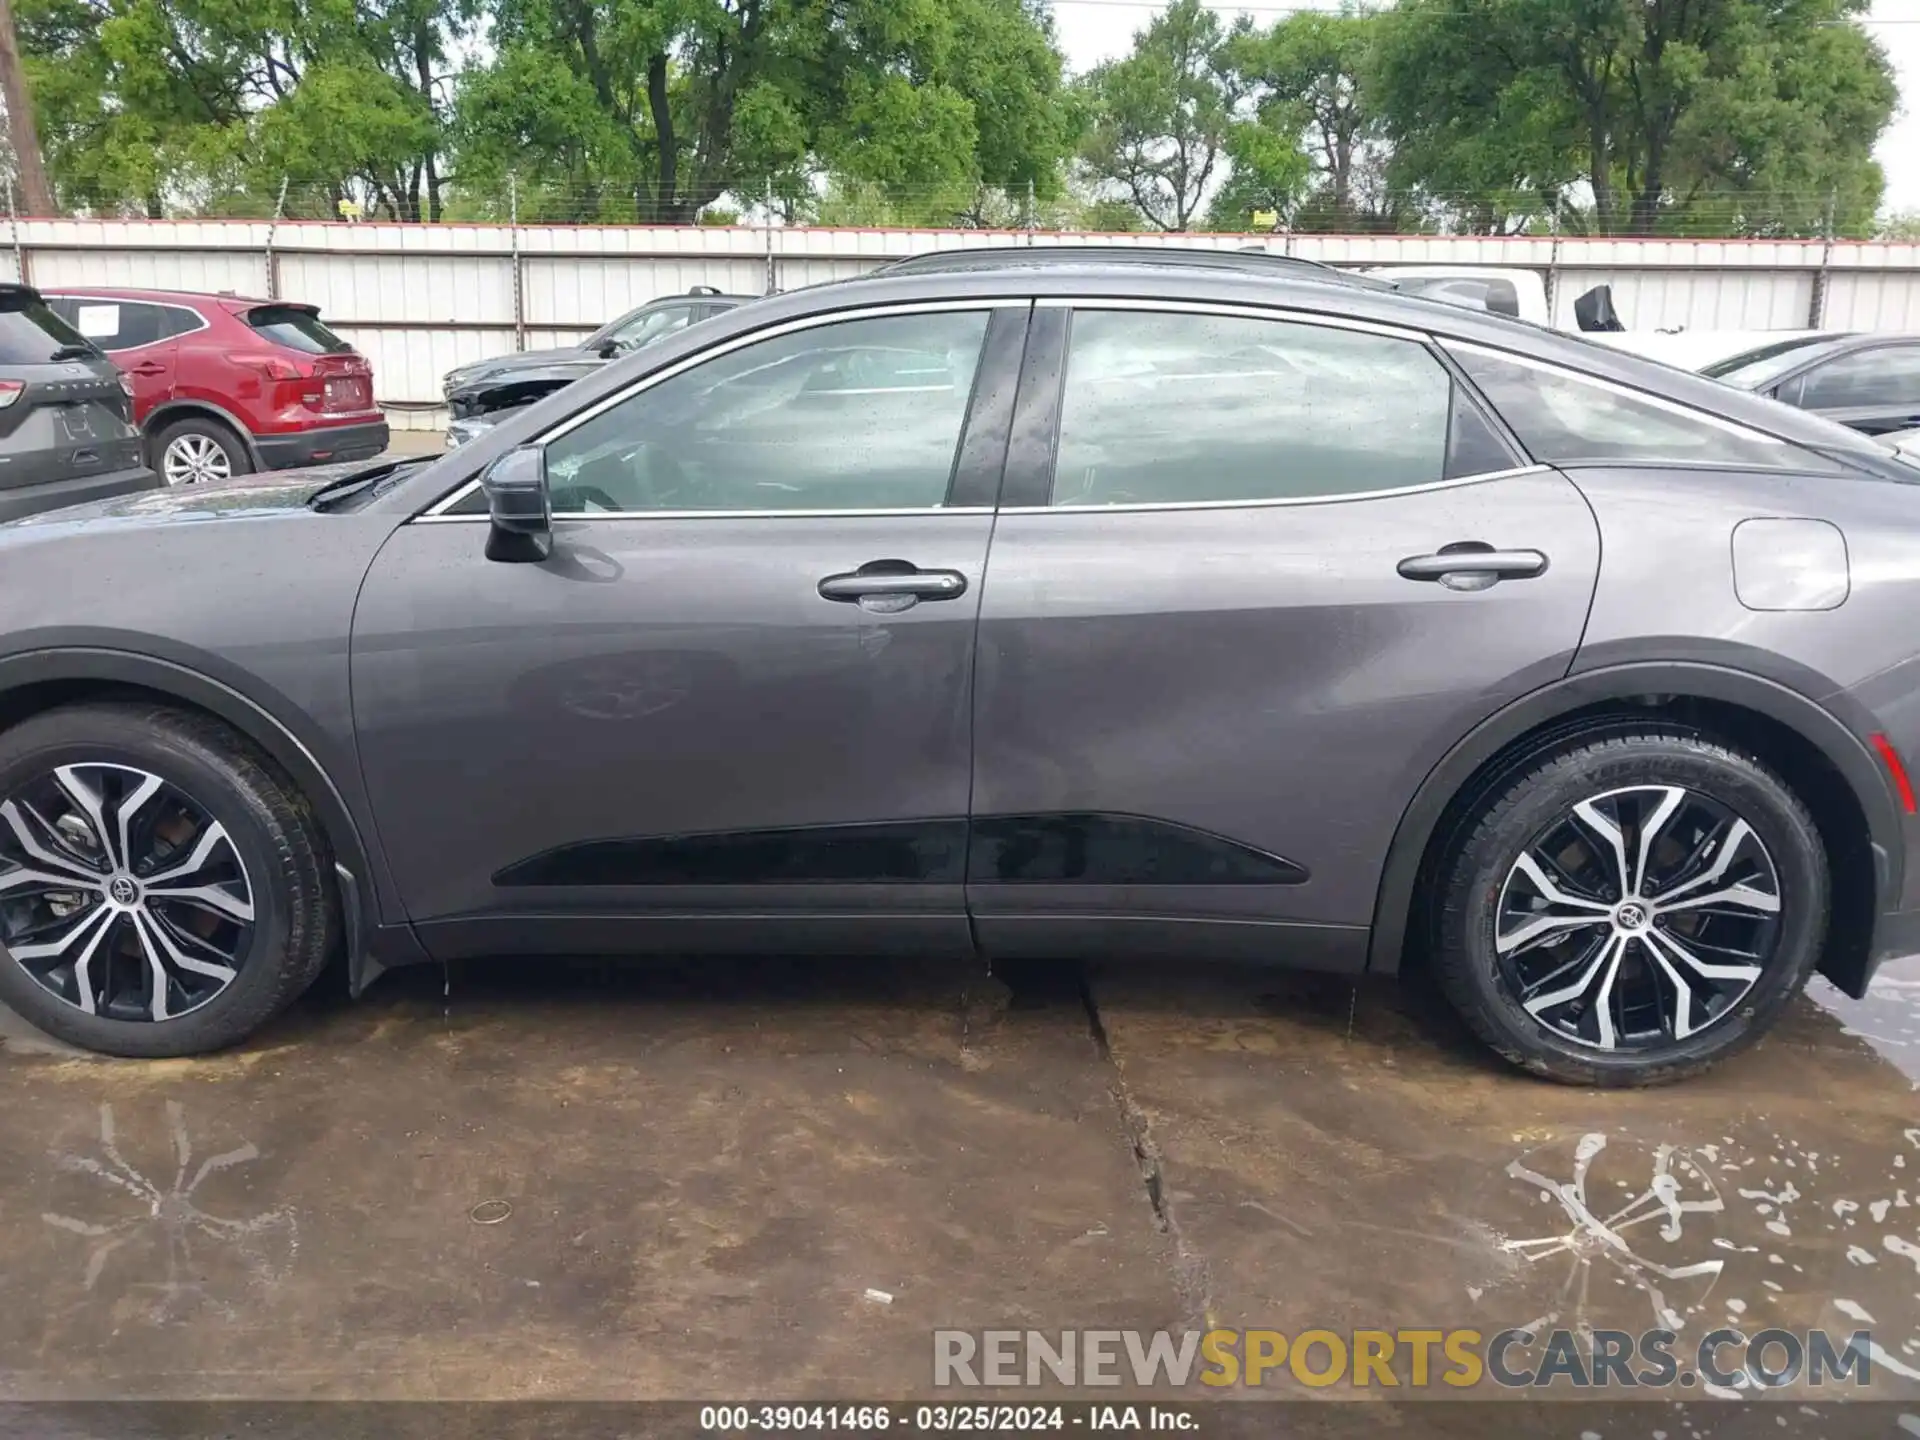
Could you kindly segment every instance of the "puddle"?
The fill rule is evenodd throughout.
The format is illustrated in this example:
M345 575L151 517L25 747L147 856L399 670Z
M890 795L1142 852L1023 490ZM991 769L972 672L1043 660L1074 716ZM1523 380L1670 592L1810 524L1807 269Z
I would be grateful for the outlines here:
M1809 999L1841 1021L1846 1032L1865 1041L1920 1088L1920 954L1884 964L1865 1000L1856 1000L1840 992L1826 979L1816 976L1806 991Z

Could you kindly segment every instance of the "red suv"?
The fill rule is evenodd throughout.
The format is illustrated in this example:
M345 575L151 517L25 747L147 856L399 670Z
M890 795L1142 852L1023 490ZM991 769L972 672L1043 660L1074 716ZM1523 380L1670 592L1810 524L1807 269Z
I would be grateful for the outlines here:
M114 360L132 381L134 421L146 438L150 462L167 484L184 484L265 469L368 458L386 449L390 429L373 398L372 370L367 360L321 322L314 305L172 291L76 288L42 291L48 305Z

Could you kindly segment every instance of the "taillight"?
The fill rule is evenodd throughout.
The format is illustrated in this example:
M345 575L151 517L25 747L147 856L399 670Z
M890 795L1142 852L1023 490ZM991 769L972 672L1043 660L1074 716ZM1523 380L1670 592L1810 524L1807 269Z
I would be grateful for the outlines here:
M1876 732L1869 737L1871 743L1880 756L1893 781L1903 809L1909 814L1915 814L1918 808L1915 793L1900 755L1886 735Z
M24 382L16 380L0 380L0 410L9 407L19 399L26 387Z
M132 379L128 374L121 372L117 376L119 385L125 395L132 398L134 394L134 387Z
M279 381L307 378L308 372L292 361L273 355L247 355L235 357L239 363L262 374L269 379Z

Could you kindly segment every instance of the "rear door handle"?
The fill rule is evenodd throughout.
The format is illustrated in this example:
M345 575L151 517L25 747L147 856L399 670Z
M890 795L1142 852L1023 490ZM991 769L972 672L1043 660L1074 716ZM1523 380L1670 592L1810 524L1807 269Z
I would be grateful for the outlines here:
M1460 542L1442 547L1437 553L1409 557L1399 562L1397 572L1404 578L1422 581L1437 581L1451 589L1472 591L1487 588L1504 578L1530 578L1543 574L1548 567L1548 556L1537 550L1498 550L1481 542Z
M876 561L863 566L858 571L828 576L818 583L818 592L823 598L834 601L860 603L864 608L891 611L906 609L921 600L945 600L960 597L967 589L967 578L959 572L948 570L921 570L901 561Z
M164 374L166 366L153 362L144 362L129 368L128 373L143 376L152 376Z

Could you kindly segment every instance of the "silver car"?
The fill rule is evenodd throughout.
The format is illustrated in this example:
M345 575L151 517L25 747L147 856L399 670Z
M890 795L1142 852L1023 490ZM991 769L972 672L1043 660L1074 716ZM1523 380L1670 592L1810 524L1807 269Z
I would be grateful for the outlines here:
M1858 995L1883 957L1920 947L1920 821L1905 759L1920 752L1920 471L1865 437L1775 402L1493 315L1314 276L1199 263L1021 263L872 276L747 305L603 367L438 459L266 477L60 512L0 530L0 998L55 1034L115 1054L176 1055L239 1042L342 952L356 992L390 966L473 955L737 951L1240 961L1378 974L1425 965L1479 1036L1514 1063L1562 1081L1640 1085L1693 1072L1761 1036L1816 969Z

